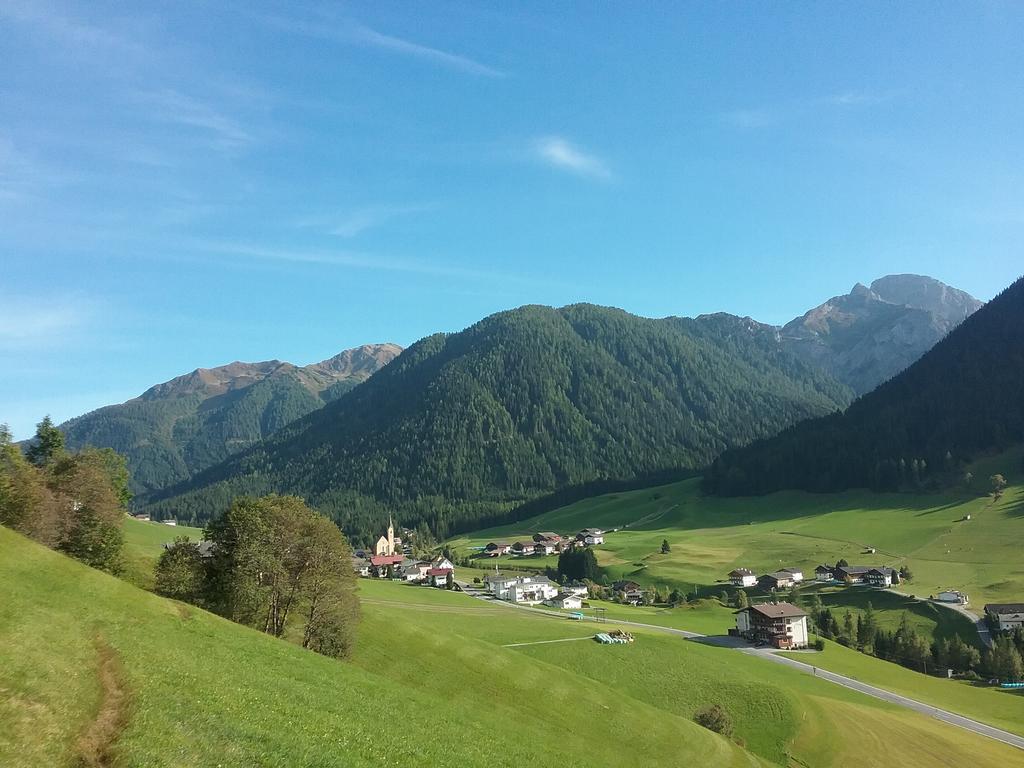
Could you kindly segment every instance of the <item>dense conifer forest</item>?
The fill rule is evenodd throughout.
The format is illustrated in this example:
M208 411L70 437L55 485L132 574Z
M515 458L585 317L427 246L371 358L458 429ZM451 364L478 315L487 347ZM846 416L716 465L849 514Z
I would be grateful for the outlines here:
M315 414L291 424L257 446L203 473L192 482L150 499L154 513L202 523L241 493L294 492L337 520L356 542L365 542L392 509L410 528L423 521L439 536L501 519L518 504L569 485L705 466L722 451L774 433L799 420L832 412L849 403L851 390L778 348L771 327L728 316L654 320L586 304L557 309L533 306L496 314L455 335L433 335L418 342L367 382Z
M912 366L851 405L847 410L797 424L774 437L728 451L716 460L705 477L706 489L727 495L763 494L782 489L830 491L860 486L883 490L972 482L980 486L989 479L966 477L961 468L966 461L984 452L1001 450L1024 439L1024 277L980 309Z

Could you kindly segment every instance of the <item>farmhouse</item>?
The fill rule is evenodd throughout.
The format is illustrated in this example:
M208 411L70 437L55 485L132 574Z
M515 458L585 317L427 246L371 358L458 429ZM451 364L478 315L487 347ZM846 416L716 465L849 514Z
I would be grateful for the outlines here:
M370 561L364 558L353 556L352 561L353 571L359 576L365 578L370 576L371 568Z
M744 568L739 568L729 572L729 579L731 584L738 587L753 587L757 582L757 577L751 570Z
M428 571L432 568L431 562L406 560L402 562L400 574L403 580L412 583L421 583L427 580L428 576Z
M984 609L986 614L994 619L997 627L999 631L1011 631L1024 626L1024 603L1010 603L1006 604L985 604Z
M562 536L553 532L540 532L534 534L532 538L536 542L548 542L556 545L562 542Z
M432 568L441 569L454 570L454 564L447 558L442 555L440 555L433 560L431 564Z
M864 576L864 581L876 587L888 587L895 583L899 583L899 577L898 572L891 568L883 567L871 568Z
M808 645L807 615L803 610L789 603L781 602L755 605L737 611L735 633L753 642L765 643L781 649L804 648Z
M612 591L625 602L634 603L640 602L643 598L643 591L638 583L628 580L621 580L612 583Z
M815 579L819 582L829 582L835 580L835 573L833 567L825 565L818 565L815 569Z
M597 528L583 528L576 536L576 540L587 546L600 545L604 543L604 530Z
M448 578L453 575L453 569L449 568L438 568L434 567L427 570L426 574L432 587L447 587Z
M484 551L491 556L498 556L508 554L512 548L512 544L507 542L500 541L498 542L491 542L487 544Z
M551 606L561 609L579 610L582 606L582 601L581 597L570 592L560 592L548 601Z
M529 541L517 541L512 544L511 549L512 553L520 556L533 555L536 550L536 542L531 540Z
M783 589L791 586L795 583L792 574L787 571L780 571L763 575L756 581L761 588L770 590Z
M802 582L804 578L802 569L793 567L781 568L779 573L786 573L790 574L791 580L795 583Z
M563 585L563 591L584 598L588 597L589 590L586 584L578 581L573 581Z
M398 565L404 560L404 555L372 555L369 560L372 574L379 578L386 578L389 574L389 570L392 574Z

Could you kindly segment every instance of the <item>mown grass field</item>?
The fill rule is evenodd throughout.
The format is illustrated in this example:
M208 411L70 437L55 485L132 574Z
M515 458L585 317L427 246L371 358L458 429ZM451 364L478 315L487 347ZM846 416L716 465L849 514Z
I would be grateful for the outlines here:
M115 653L128 701L123 729L112 752L112 766L367 766L404 764L485 766L556 765L843 765L853 756L865 766L1005 766L1020 758L1018 751L762 660L641 629L632 647L606 647L585 639L508 648L507 644L589 637L594 628L442 591L385 582L361 581L364 618L354 659L348 663L329 660L91 570L0 528L0 581L8 587L0 611L0 766L75 765L79 740L100 707L98 639ZM729 709L746 750L691 723L692 712L710 702Z
M597 551L599 561L611 578L628 577L647 584L717 595L730 569L743 566L760 573L799 565L811 580L815 564L846 558L851 564L910 566L915 579L901 589L924 597L949 587L966 591L978 610L987 601L1024 601L1024 557L1020 557L1024 533L1024 493L1021 470L1024 449L1018 449L976 463L974 490L961 489L939 494L875 494L865 491L820 495L787 491L763 497L723 498L703 496L696 479L670 485L588 499L516 524L490 529L452 540L450 544L463 551L496 539L514 540L542 529L571 534L588 525L615 529ZM988 476L1000 471L1011 483L999 502L979 493L988 487ZM660 554L661 540L668 539L672 552ZM487 561L480 561L480 568L494 567ZM869 546L877 550L874 555L864 553Z

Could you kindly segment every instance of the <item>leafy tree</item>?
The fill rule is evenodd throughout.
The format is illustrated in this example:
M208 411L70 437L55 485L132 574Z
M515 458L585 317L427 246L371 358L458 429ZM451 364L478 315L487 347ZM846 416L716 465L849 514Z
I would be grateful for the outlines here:
M863 615L859 617L857 632L857 644L863 648L872 648L878 631L878 623L877 616L870 601L866 605Z
M1010 637L1003 636L995 639L991 648L987 655L987 666L993 676L1004 682L1012 682L1024 680L1024 662L1020 653Z
M835 567L836 569L848 567L849 565L848 561L844 558L840 558L836 563Z
M738 589L736 593L736 607L741 610L750 606L748 595L743 589Z
M34 438L26 453L28 460L37 467L46 467L62 457L65 452L65 441L63 433L53 425L51 418L48 414L37 426L37 430Z
M685 596L677 587L670 592L668 600L669 604L673 606L679 605L681 603L685 601Z
M913 573L908 565L904 565L899 569L899 573L901 581L908 582L913 579Z
M703 727L727 737L731 736L733 732L733 724L731 716L724 708L717 704L713 704L696 712L694 716L694 721Z
M991 495L996 500L1000 499L1007 484L1005 477L1001 474L993 474L989 479L992 490Z
M202 596L204 580L204 571L198 543L191 541L188 536L174 538L174 542L163 551L155 567L155 590L157 594L188 602L198 602Z
M671 552L671 548L669 543L667 539L663 539L660 550L662 554L667 554Z

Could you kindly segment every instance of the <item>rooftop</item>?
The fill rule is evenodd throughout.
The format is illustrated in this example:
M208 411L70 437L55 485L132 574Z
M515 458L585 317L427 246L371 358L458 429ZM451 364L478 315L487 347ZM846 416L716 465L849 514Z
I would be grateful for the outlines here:
M794 605L784 602L778 603L767 603L750 606L741 610L754 611L769 619L784 618L795 618L807 616L806 612Z
M1006 603L1004 604L996 603L985 605L985 611L988 613L1002 614L1009 613L1024 613L1024 603Z

